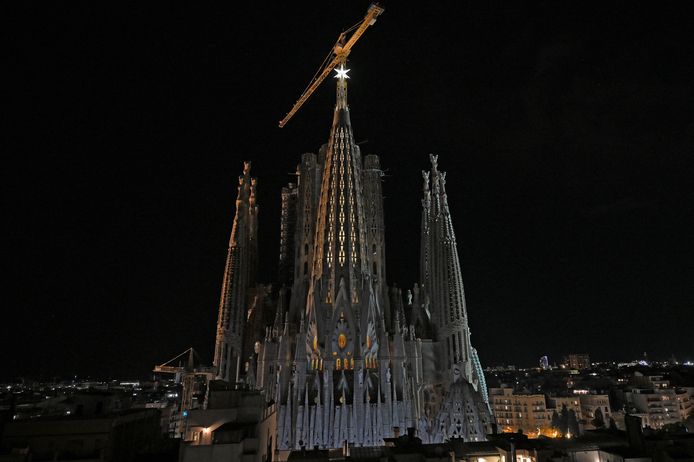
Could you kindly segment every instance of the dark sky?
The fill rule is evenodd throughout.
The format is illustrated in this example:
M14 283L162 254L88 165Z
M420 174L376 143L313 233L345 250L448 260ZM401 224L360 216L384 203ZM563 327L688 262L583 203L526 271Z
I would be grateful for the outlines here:
M448 192L461 254L473 340L485 365L504 363L531 364L546 353L553 362L568 352L587 352L597 359L627 359L648 352L653 357L694 359L694 245L691 238L694 219L694 43L690 15L669 3L602 2L589 6L583 2L418 2L389 2L381 19L358 42L350 59L350 102L355 135L365 153L378 153L388 173L384 183L389 282L409 287L418 277L421 170L428 167L428 152L440 154L440 167L448 172ZM78 3L35 5L5 18L22 27L4 37L10 47L3 68L12 76L4 119L10 148L4 154L5 299L0 337L5 355L2 375L145 376L150 368L193 345L211 363L218 299L241 162L249 158L260 183L262 280L275 279L279 234L279 193L303 152L316 151L328 136L334 98L333 82L326 82L284 130L276 127L317 68L340 31L363 18L368 2L307 2L225 2L216 6Z

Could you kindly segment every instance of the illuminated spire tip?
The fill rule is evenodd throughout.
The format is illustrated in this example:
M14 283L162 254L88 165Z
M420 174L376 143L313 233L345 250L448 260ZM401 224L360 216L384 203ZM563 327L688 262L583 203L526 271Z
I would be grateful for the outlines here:
M344 64L341 64L340 67L335 69L337 75L333 76L336 78L343 79L349 79L349 77L347 74L350 70L351 69L346 69L344 68Z

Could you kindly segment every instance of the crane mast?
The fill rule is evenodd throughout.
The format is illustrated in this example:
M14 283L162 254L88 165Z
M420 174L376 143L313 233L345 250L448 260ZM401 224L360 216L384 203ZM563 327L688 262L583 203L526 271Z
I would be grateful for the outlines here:
M350 53L352 48L369 26L374 24L378 16L384 12L384 9L374 2L370 6L363 20L349 30L356 29L347 41L343 44L345 38L346 32L341 33L336 44L331 52L329 56L330 60L327 65L318 71L317 74L286 116L279 123L279 128L284 127L287 123L306 101L316 89L337 65L345 62L347 57Z

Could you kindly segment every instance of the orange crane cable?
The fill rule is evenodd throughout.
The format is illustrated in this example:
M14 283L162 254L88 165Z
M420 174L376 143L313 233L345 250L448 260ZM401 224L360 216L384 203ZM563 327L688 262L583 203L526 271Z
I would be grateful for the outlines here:
M309 88L297 101L292 109L282 121L280 121L280 127L283 127L286 122L292 117L308 98L322 82L332 70L348 53L344 53L340 55L336 55L328 66L323 71L319 77L311 84Z
M329 62L330 59L333 53L334 48L335 50L335 45L333 45L316 72L304 90L301 95L303 96L305 94L312 84L322 72L325 67L326 63ZM337 44L339 40L339 39L334 43Z
M190 350L194 348L191 347L167 361L159 365L160 366L164 366L173 361L184 355L190 351ZM195 355L195 350L193 350L193 351Z
M357 28L363 22L361 21L358 22L346 30L342 32L342 35L346 34Z
M305 94L312 84L322 72L332 56L336 48L340 43L340 41L344 35L350 32L360 24L361 24L361 21L356 24L347 30L342 32L338 38L335 42L331 47L330 50L326 56L316 72L304 90L301 95L303 96Z

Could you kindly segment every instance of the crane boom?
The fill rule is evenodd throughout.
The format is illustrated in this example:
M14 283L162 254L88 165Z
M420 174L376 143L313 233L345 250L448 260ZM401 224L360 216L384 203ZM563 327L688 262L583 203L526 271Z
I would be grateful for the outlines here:
M304 92L296 102L292 108L287 114L279 123L280 128L284 127L291 118L300 108L335 67L339 64L344 62L350 53L353 46L365 32L367 28L375 23L377 17L383 13L384 9L374 2L370 6L364 19L360 22L358 27L349 39L344 45L338 44L345 34L341 34L338 42L333 51L333 57L330 61Z

